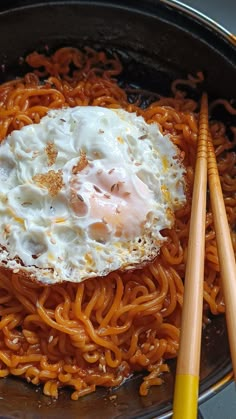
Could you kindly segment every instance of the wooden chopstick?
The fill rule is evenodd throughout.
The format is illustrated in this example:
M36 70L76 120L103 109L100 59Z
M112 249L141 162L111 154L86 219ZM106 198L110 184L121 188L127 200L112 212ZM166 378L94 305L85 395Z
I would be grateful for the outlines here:
M236 267L235 258L225 207L218 171L214 148L210 131L209 129L208 142L208 178L212 211L213 215L217 246L223 291L225 303L226 317L232 364L233 366L234 378L236 381Z
M200 355L202 324L203 292L205 245L206 196L207 188L207 150L208 128L208 110L207 95L203 94L201 102L197 154L193 192L191 217L190 224L187 263L186 268L184 298L181 326L179 354L178 354L174 396L173 411L173 419L197 419Z

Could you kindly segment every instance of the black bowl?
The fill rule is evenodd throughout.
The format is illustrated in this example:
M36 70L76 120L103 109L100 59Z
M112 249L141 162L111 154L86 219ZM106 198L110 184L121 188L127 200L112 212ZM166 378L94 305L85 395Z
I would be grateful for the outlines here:
M7 80L24 72L26 67L19 65L19 58L34 50L44 50L45 46L52 50L60 46L79 46L89 45L118 51L125 64L124 79L144 88L164 94L169 94L171 81L177 78L203 71L206 79L195 95L199 95L203 89L207 90L211 98L222 97L230 99L236 97L235 75L236 71L236 59L234 38L220 27L177 2L152 0L140 1L131 0L101 1L44 1L38 2L27 0L0 1L0 81ZM71 419L79 417L88 418L152 418L156 416L166 418L171 415L175 366L175 362L171 362L171 373L165 376L165 383L160 387L152 388L147 397L140 397L137 392L142 379L141 375L135 375L119 388L111 392L117 395L116 401L109 400L109 390L101 389L75 402L70 400L69 392L61 390L59 398L56 402L42 395L42 391L13 377L0 380L0 418L60 418L66 415ZM203 332L201 368L200 403L228 382L231 376L231 366L224 317L220 316L213 319Z

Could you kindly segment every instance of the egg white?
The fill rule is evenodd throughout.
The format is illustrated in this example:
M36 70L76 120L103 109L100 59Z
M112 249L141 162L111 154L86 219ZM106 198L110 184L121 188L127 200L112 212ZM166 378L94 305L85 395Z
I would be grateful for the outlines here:
M161 233L162 229L172 227L174 222L174 211L185 203L185 191L184 168L180 160L177 149L167 135L163 137L156 124L147 124L141 116L121 110L108 109L99 107L77 107L51 111L37 124L32 124L12 133L5 139L0 148L0 221L1 225L0 240L1 247L0 262L11 269L25 272L40 282L50 284L65 281L79 282L92 277L105 275L112 271L119 269L125 270L140 266L145 262L154 258L165 240ZM44 184L38 181L42 175L50 180ZM81 170L80 163L84 157L85 165ZM52 156L48 151L51 146ZM48 178L49 171L53 176Z

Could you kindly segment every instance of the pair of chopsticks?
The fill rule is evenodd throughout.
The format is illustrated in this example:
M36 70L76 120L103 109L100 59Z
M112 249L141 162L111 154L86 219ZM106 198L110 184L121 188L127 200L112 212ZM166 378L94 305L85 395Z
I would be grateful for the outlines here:
M184 299L182 317L179 352L177 362L173 409L173 419L197 419L200 358L202 322L205 245L206 197L207 189L207 176L208 181L216 238L226 311L226 316L228 332L234 375L236 378L236 269L235 258L226 213L217 166L213 143L208 124L208 102L207 95L203 94L201 103L197 153L190 225L187 263L186 268Z

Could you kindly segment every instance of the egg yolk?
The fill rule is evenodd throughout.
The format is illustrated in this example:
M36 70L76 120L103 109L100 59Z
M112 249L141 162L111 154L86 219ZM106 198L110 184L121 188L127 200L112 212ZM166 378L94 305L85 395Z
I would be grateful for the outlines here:
M80 181L80 174L71 178L71 206L74 212L78 217L82 217L88 214L90 219L94 221L89 228L90 237L96 240L100 237L102 242L107 242L111 234L117 237L123 236L126 239L132 239L139 235L145 222L148 211L148 206L146 205L152 197L152 193L147 186L136 175L127 173L122 167L108 168L101 169L96 172L94 167L84 169L87 173L83 179L83 185Z

